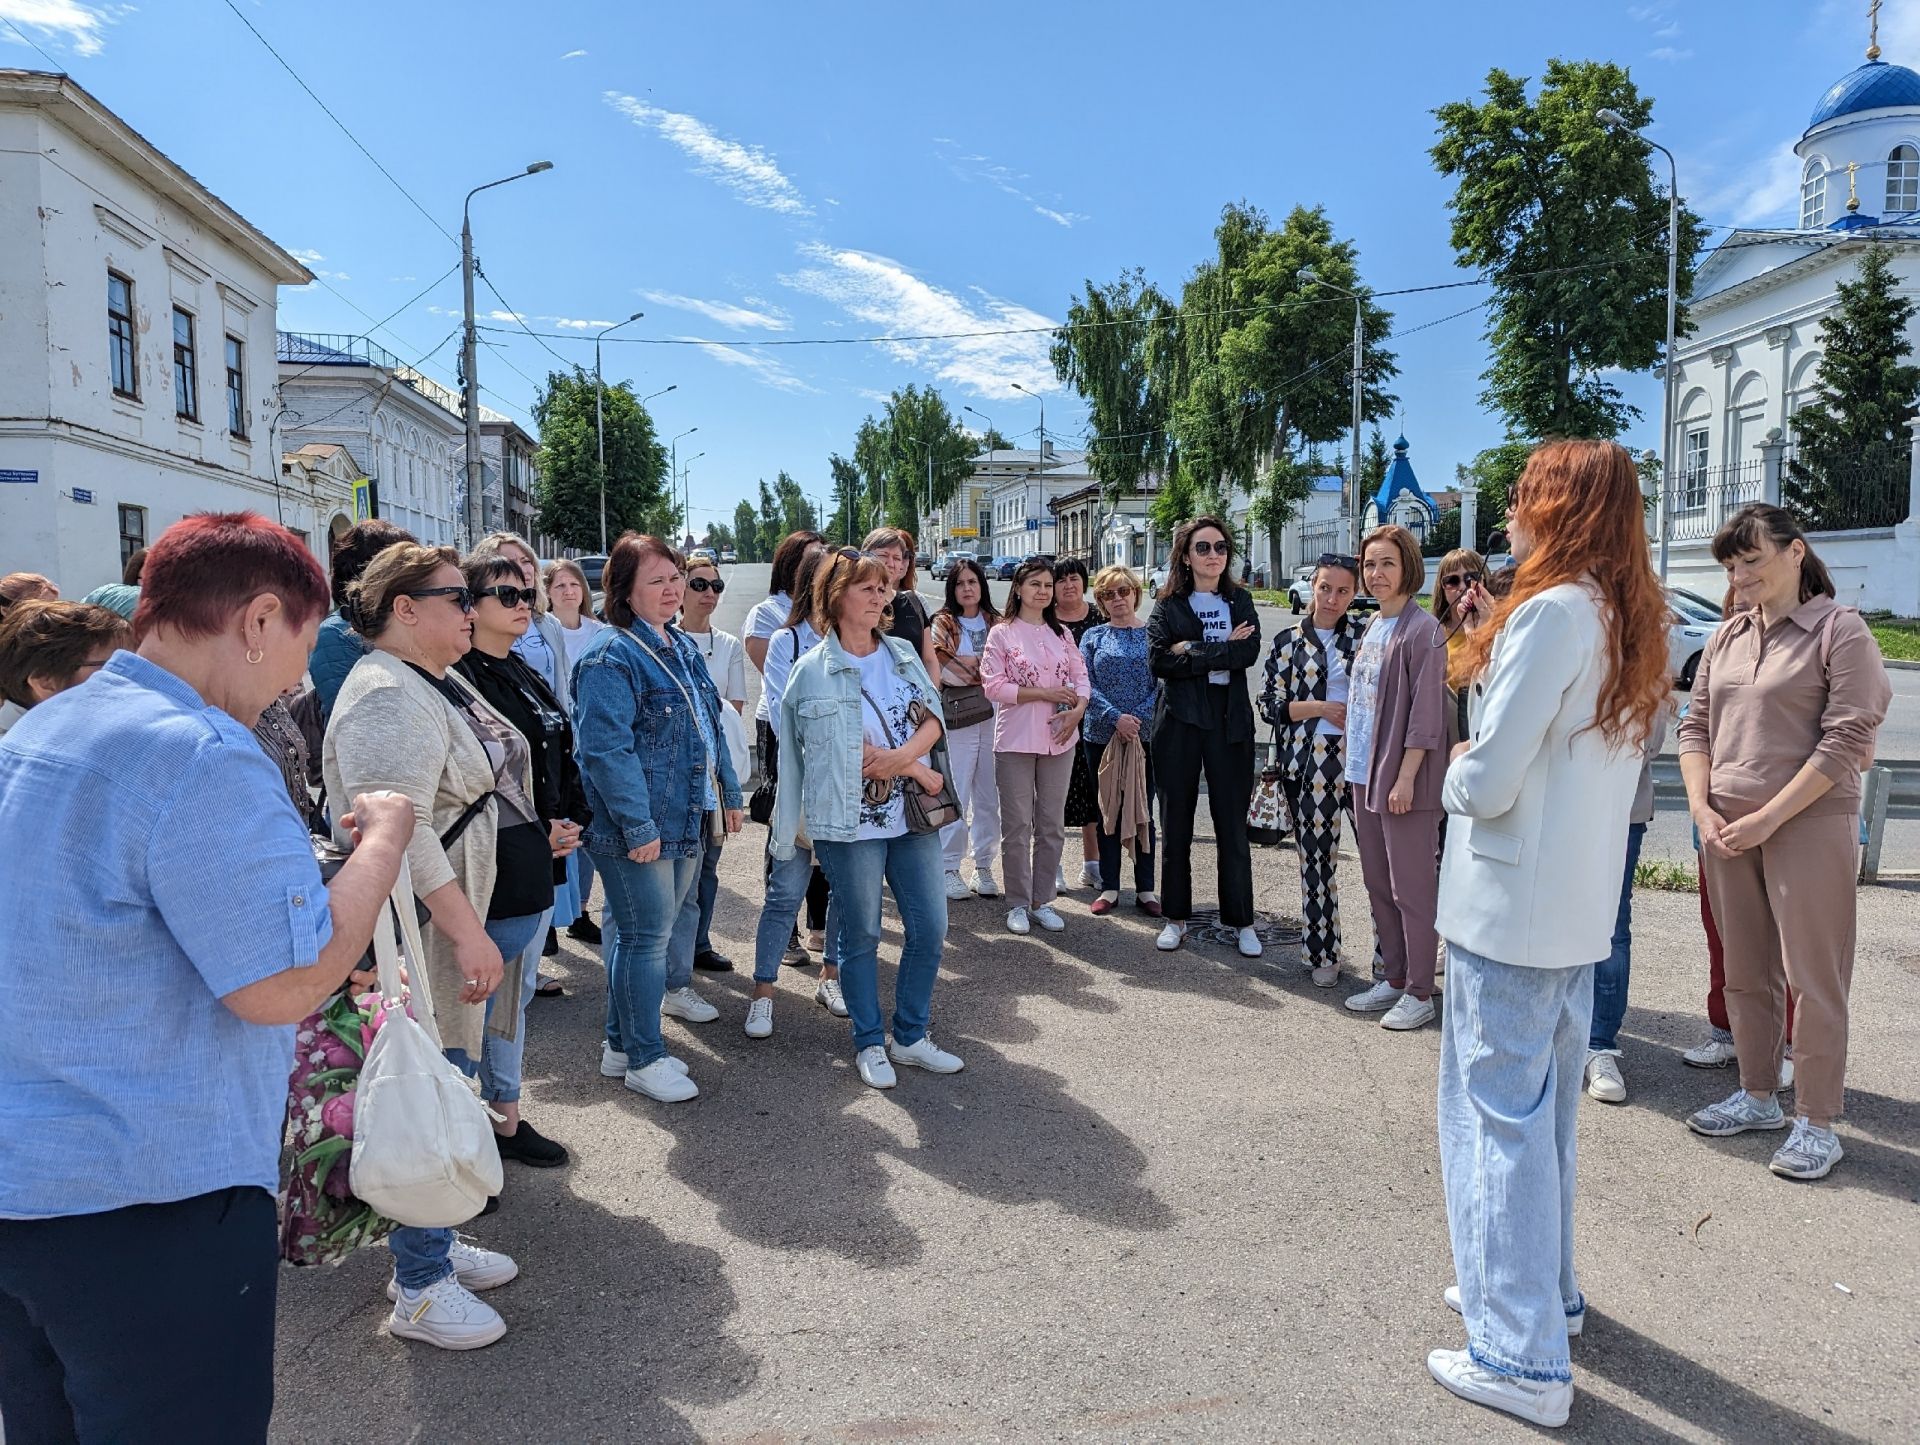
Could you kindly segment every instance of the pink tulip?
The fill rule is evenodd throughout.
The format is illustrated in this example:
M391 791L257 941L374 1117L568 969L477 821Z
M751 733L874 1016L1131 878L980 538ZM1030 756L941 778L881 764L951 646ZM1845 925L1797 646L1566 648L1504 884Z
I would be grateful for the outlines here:
M343 1154L336 1157L324 1184L324 1193L333 1199L344 1201L351 1198L350 1185L350 1154Z
M340 1068L358 1068L362 1059L347 1043L329 1031L321 1037L319 1050L324 1060L322 1067L327 1069Z
M325 1128L338 1136L349 1139L354 1138L354 1116L355 1094L351 1089L327 1100L321 1110L321 1121Z

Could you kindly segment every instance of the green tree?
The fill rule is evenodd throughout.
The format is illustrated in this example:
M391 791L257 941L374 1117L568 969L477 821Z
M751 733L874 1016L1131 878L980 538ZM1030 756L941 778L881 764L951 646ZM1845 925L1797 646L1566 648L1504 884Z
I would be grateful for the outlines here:
M1376 425L1368 436L1362 456L1360 493L1363 499L1375 495L1384 481L1391 463L1391 455L1383 433Z
M1652 122L1652 101L1641 96L1625 69L1612 63L1552 60L1536 96L1529 98L1526 79L1493 68L1482 101L1462 100L1438 107L1439 137L1430 154L1440 173L1456 179L1451 240L1461 264L1480 269L1493 287L1487 337L1493 353L1482 401L1507 419L1516 436L1616 436L1638 413L1604 377L1608 369L1645 370L1659 363L1664 348L1668 197L1648 169L1646 148L1632 137L1609 132L1596 118L1598 108L1612 107L1638 129ZM1690 295L1694 262L1706 233L1697 216L1683 208L1679 240L1679 297Z
M759 550L762 556L771 559L785 532L783 526L784 516L778 500L762 478L758 483L759 506L758 523Z
M1442 511L1429 529L1424 540L1423 551L1426 556L1441 556L1459 546L1461 537L1462 513L1458 506Z
M717 552L730 548L738 550L736 538L732 530L726 523L714 522L709 525L706 536L706 544Z
M1819 324L1823 352L1818 378L1823 395L1794 415L1795 456L1783 481L1783 500L1811 531L1890 525L1906 517L1911 447L1910 421L1915 417L1920 368L1910 363L1909 329L1916 312L1916 302L1895 292L1900 283L1885 247L1874 245L1864 253L1855 279L1837 284L1838 305Z
M1456 485L1462 493L1472 489L1476 496L1476 549L1484 554L1488 551L1487 540L1495 530L1505 530L1508 498L1535 446L1527 440L1510 439L1477 454L1473 461L1456 467Z
M797 530L819 531L819 518L816 509L803 493L798 482L782 469L777 475L774 492L781 514L781 537Z
M1297 516L1311 492L1311 480L1324 472L1317 460L1303 460L1293 456L1280 456L1273 460L1252 497L1250 516L1251 523L1266 530L1272 540L1269 555L1276 560L1280 555L1279 538L1286 525Z
M538 475L533 490L540 528L570 548L597 549L600 545L600 479L595 422L595 384L590 374L550 371L534 402L533 415L541 435ZM606 534L609 544L627 529L671 533L677 522L677 512L668 495L666 451L657 440L651 417L637 400L629 383L606 386L603 399L606 466Z
M743 499L736 505L733 528L741 561L750 562L760 562L769 560L769 555L761 553L757 516L752 502Z
M977 442L955 419L938 390L910 385L893 391L879 417L866 417L856 436L851 466L858 475L862 495L855 530L861 532L880 524L905 528L919 536L922 506L943 506L972 473Z
M1055 335L1050 354L1057 376L1087 401L1094 435L1086 443L1087 462L1110 504L1139 490L1148 477L1165 469L1171 440L1167 426L1178 340L1178 312L1136 267L1101 287L1088 280L1082 296L1069 305L1066 325Z
M824 534L836 544L852 544L860 534L857 525L861 493L861 479L859 470L851 460L835 453L829 457L829 467L832 480L831 503L833 509Z

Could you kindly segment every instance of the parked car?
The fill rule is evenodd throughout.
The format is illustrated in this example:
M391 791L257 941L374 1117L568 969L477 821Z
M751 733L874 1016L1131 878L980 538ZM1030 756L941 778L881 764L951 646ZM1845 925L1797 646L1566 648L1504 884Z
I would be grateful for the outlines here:
M1310 563L1296 568L1288 583L1287 592L1290 609L1296 614L1306 612L1311 604L1313 580L1317 565Z
M963 558L970 561L978 561L975 553L965 549L955 549L942 555L932 562L929 570L933 578L943 580L949 575L956 562Z
M916 568L921 569L930 569L932 564L932 560L929 553L922 551L916 554L915 563Z
M719 559L723 565L734 565L737 561L737 551L733 548L727 547L720 550Z
M717 566L719 561L717 552L712 547L702 546L691 549L687 554L687 558L690 565L696 562L704 562Z
M1679 589L1667 588L1666 593L1672 613L1668 639L1670 670L1680 690L1691 691L1705 647L1723 621L1721 610L1702 598Z
M586 578L589 589L596 591L600 589L603 572L608 558L603 555L592 555L576 559Z
M1011 579L1024 557L1002 556L993 559L987 569L992 576L1002 580Z

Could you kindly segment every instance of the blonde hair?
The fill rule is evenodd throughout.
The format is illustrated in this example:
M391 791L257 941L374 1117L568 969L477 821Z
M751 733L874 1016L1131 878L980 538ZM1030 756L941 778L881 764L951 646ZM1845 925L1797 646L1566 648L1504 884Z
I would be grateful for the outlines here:
M1446 575L1458 568L1468 568L1478 573L1484 583L1487 571L1485 560L1477 551L1467 548L1456 548L1447 552L1438 563L1436 583L1431 597L1431 610L1436 619L1444 626L1452 626L1456 623L1443 581Z
M1101 568L1094 576L1089 589L1096 601L1102 592L1123 584L1133 592L1136 605L1144 596L1144 587L1136 575L1127 566L1115 564Z
M503 548L510 545L521 548L531 562L534 575L533 584L537 593L533 609L536 618L547 611L545 590L538 554L522 536L509 532L495 532L484 537L473 547L466 560L470 562L488 561L501 556Z

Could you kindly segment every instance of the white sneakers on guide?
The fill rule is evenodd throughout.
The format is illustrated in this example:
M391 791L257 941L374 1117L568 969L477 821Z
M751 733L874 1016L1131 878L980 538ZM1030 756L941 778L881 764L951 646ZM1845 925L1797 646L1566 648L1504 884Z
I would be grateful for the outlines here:
M1432 1000L1419 1000L1409 992L1403 992L1381 1018L1381 1027L1396 1031L1411 1031L1419 1028L1436 1018L1437 1009ZM1350 999L1347 1006L1353 1007Z
M1574 1391L1570 1381L1539 1381L1498 1373L1476 1363L1467 1350L1433 1350L1428 1357L1428 1367L1435 1380L1458 1397L1503 1411L1541 1426L1559 1427L1568 1421Z
M677 1017L689 1023L707 1023L719 1017L719 1010L705 999L690 985L666 992L662 999L661 1010L663 1015Z
M1064 931L1065 925L1064 920L1051 905L1042 905L1032 909L1030 913L1031 921L1047 931L1054 932Z
M1188 924L1184 922L1169 920L1164 925L1156 939L1156 948L1162 951L1175 951L1180 948L1188 929Z
M677 1061L669 1057L663 1057L641 1069L628 1069L624 1075L625 1086L635 1092L662 1102L682 1102L696 1097L699 1092L697 1086L683 1070L675 1067Z
M888 1056L895 1063L919 1068L937 1074L950 1074L960 1072L964 1067L964 1061L958 1056L939 1048L928 1034L912 1045L901 1046L897 1041L889 1041Z
M773 1001L771 997L750 999L743 1030L747 1038L762 1039L772 1036L773 1031Z

